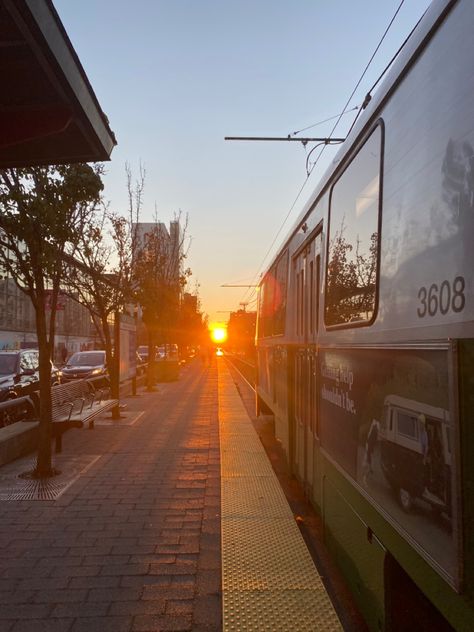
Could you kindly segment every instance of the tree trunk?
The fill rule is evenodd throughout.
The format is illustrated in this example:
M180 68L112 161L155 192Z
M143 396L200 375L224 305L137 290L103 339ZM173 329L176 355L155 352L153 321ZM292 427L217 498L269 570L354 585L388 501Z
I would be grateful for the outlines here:
M113 349L112 339L110 332L109 324L107 319L107 315L104 312L101 317L102 327L105 344L106 356L111 388L111 397L115 399L119 400L120 390L120 373L119 357L116 352L119 352L119 345L120 341L117 342L116 338L117 334L116 329L116 323L118 319L118 326L120 321L116 313L114 321L114 340L115 348ZM120 419L120 413L119 408L117 405L112 411L112 419ZM120 329L118 329L118 337L120 334Z
M119 400L120 393L120 313L117 309L114 314L114 346L113 369L111 377L111 398ZM120 411L119 406L112 409L112 419L120 419Z
M40 413L38 453L36 467L34 471L34 476L40 478L45 478L53 476L57 473L52 466L52 450L51 446L52 432L52 411L51 388L51 350L47 337L44 301L39 300L36 309L36 323L39 354L40 398Z
M147 382L147 391L154 391L155 377L155 343L154 328L150 324L147 328L148 336L148 359Z

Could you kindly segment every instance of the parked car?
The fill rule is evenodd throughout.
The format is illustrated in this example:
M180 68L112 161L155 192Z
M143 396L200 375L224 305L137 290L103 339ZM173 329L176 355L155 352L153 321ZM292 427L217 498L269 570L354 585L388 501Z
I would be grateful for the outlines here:
M64 367L60 370L61 382L64 383L78 379L105 376L107 373L106 354L104 350L95 350L93 351L83 351L74 353L69 359Z
M171 360L175 361L179 360L178 344L173 343L168 343L158 347L156 353L156 360Z
M148 345L140 345L137 349L137 353L140 357L142 361L143 362L147 362L149 353L148 350Z
M139 376L145 374L147 366L147 359L145 360L137 351L136 356L136 375Z
M39 389L39 351L36 349L25 349L13 351L0 351L0 401L4 401L31 394ZM60 384L60 373L56 366L51 363L51 385Z

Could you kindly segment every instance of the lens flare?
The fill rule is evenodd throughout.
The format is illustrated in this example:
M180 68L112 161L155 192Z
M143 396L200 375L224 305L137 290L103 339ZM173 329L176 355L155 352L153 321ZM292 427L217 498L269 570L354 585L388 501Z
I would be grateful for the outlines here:
M213 327L211 330L211 336L212 340L216 343L224 342L227 338L227 330L223 327L217 326L219 327Z

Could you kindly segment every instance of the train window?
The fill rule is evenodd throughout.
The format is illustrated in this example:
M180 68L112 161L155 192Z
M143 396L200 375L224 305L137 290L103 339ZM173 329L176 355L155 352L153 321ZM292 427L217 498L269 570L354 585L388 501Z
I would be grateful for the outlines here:
M274 305L274 312L273 335L279 335L284 334L285 329L286 307L287 282L288 270L288 251L286 251L277 263L276 267L275 278Z
M330 204L330 220L328 240L328 263L326 272L325 321L327 326L353 326L370 324L375 316L379 237L379 218L382 133L381 125L377 127L332 188Z
M285 329L287 281L288 267L288 251L286 251L276 264L269 270L260 286L259 299L259 314L258 337L269 337L275 335L283 334Z
M415 416L398 411L397 418L397 430L398 434L408 437L412 439L417 439L418 435L417 430L417 417Z

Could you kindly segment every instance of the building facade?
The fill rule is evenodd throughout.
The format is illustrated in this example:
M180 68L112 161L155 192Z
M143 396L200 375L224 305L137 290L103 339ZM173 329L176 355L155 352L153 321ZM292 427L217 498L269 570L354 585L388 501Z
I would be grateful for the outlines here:
M35 311L31 300L16 284L13 279L7 277L0 280L0 350L33 347L37 346ZM58 302L58 310L56 316L56 329L54 359L58 362L63 361L65 356L79 350L94 348L98 342L96 333L88 310L82 305L71 297L61 295Z

